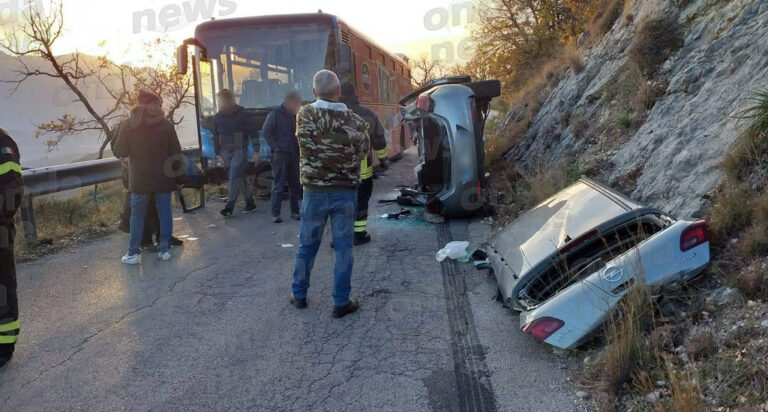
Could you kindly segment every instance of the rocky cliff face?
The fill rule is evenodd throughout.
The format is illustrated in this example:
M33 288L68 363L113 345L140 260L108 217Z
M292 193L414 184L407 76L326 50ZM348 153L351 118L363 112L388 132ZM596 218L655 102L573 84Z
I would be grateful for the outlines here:
M739 116L754 92L768 87L768 0L698 0L692 1L636 0L598 43L579 48L585 64L582 70L569 69L548 95L521 141L506 154L505 160L524 168L540 164L552 165L574 157L595 171L598 178L622 189L636 199L683 217L700 216L708 206L707 198L716 188L722 177L718 167L729 147L743 130L744 122ZM659 16L670 17L680 25L683 43L651 78L642 77L640 85L643 90L658 90L658 94L643 115L626 115L620 95L626 79L630 47L642 22ZM627 93L641 93L636 86ZM514 122L515 112L505 122Z

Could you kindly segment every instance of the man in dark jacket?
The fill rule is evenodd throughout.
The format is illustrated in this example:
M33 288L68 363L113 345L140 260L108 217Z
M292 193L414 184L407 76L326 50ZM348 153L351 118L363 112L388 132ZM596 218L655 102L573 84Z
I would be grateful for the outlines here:
M228 201L225 207L220 213L225 217L232 216L237 199L240 193L244 196L246 205L243 213L253 213L256 208L252 194L245 178L245 168L248 161L248 144L252 137L248 125L248 113L243 107L237 104L233 93L227 89L223 89L217 94L219 106L219 111L214 118L213 140L216 153L229 170L229 180Z
M302 104L302 99L298 91L291 91L286 95L283 105L271 111L267 117L262 129L262 135L270 146L272 156L271 163L273 178L273 186L271 195L272 209L272 223L281 223L282 196L287 186L289 192L291 216L294 220L300 220L300 214L299 201L301 190L299 178L299 148L296 136L296 115Z
M379 160L380 168L386 170L389 164L387 143L384 130L376 114L371 110L361 105L354 85L346 82L342 87L342 101L347 107L366 121L370 135L371 145ZM371 238L367 230L368 208L369 202L373 192L373 159L370 152L362 161L360 172L361 183L357 190L357 218L355 222L355 236L354 245L360 245L370 242Z
M173 124L165 118L160 97L150 92L140 91L138 99L138 105L131 110L130 117L120 124L118 138L114 146L114 152L117 157L129 159L129 183L131 194L131 221L129 250L122 260L126 264L138 264L140 260L141 244L148 205L154 194L160 224L159 257L163 260L171 260L170 245L173 223L171 208L171 192L175 191L184 180L184 159L179 141Z
M153 234L159 243L160 237L160 224L154 198L153 196L149 203L145 220L142 242L141 247L145 249L152 249L155 247L153 239ZM131 194L129 188L129 176L128 159L122 159L121 165L122 173L121 180L124 187L124 196L118 229L126 233L130 233L131 205ZM114 148L115 144L118 139L119 129L114 130L115 135L110 143L111 148L114 155ZM172 235L171 242L171 246L182 246L184 242Z
M5 131L0 128L0 368L13 357L14 348L19 336L20 324L18 316L17 284L15 269L14 246L15 231L14 216L21 203L24 190L21 172L20 157L17 145Z

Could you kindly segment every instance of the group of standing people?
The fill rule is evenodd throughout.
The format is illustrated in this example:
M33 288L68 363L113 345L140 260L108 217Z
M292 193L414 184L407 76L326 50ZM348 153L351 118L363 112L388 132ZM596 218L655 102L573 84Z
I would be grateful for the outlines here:
M302 107L302 96L296 91L288 92L282 105L269 113L262 127L262 135L271 149L273 181L271 196L271 219L273 223L282 223L283 194L288 193L291 219L300 220L299 240L300 244L296 257L290 302L299 309L306 309L311 272L326 226L330 222L332 245L335 251L333 299L333 316L339 318L358 310L360 302L350 297L353 262L353 246L372 241L367 229L368 204L373 191L373 161L371 153L372 147L383 170L388 167L388 152L384 130L374 112L360 105L354 85L346 84L342 87L336 74L322 69L313 78L313 91L317 101ZM246 111L237 104L231 90L222 90L218 95L220 111L215 115L213 136L217 155L229 169L229 200L221 214L226 217L232 216L239 193L244 193L246 204L243 213L249 213L255 208L244 174L248 144L254 137L249 130Z
M300 245L296 255L290 301L296 308L305 309L312 270L326 226L329 221L335 255L332 315L338 319L359 310L359 302L351 297L351 281L354 258L353 246L371 241L367 231L367 205L372 192L371 144L385 169L388 163L384 132L375 114L360 105L353 85L341 87L337 75L322 69L314 76L312 89L317 101L303 106L299 92L288 93L283 104L267 116L262 132L272 151L273 186L271 210L273 223L280 223L283 193L288 190L292 218L300 221ZM171 260L173 224L171 208L171 193L181 188L185 178L186 164L173 123L166 118L160 97L148 91L141 91L129 117L119 124L112 147L116 157L126 160L128 197L130 242L123 264L139 264L143 244L157 231L158 255L161 260ZM18 146L4 130L0 129L0 367L11 359L20 331L16 285L14 250L15 228L14 217L21 204L24 191ZM231 216L240 193L245 197L245 213L254 212L255 204L245 180L248 142L252 137L248 130L247 117L231 92L226 89L218 94L221 111L215 116L214 139L217 153L229 168L229 198L222 215ZM145 226L147 219L156 219L156 228ZM157 210L148 213L151 204Z

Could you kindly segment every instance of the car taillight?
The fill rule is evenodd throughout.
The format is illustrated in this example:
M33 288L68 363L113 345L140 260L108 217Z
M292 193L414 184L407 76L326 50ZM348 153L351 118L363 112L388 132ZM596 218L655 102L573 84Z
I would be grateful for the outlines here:
M690 225L682 232L680 240L680 249L683 253L709 241L705 220L699 220Z
M420 95L417 99L417 107L422 110L427 112L431 112L433 108L434 103L430 95L426 93Z
M524 333L528 334L539 340L544 341L564 325L564 321L554 318L548 317L544 317L535 320L527 325L522 329Z
M437 215L441 214L442 210L442 202L438 199L432 199L425 204L425 208L428 213L432 214Z

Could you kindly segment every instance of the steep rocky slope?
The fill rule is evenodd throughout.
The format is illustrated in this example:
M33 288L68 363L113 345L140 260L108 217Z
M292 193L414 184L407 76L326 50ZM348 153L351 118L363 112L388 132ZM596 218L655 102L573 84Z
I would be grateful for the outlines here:
M584 62L584 69L570 68L544 98L537 114L520 141L505 156L506 161L524 169L544 164L549 166L574 158L594 172L599 178L621 188L637 199L684 217L701 215L709 204L708 198L723 177L718 167L728 148L744 128L738 113L749 104L748 98L756 91L768 87L768 0L678 0L637 0L632 4L627 4L622 15L604 37L590 46L581 41L580 53ZM633 86L626 86L628 77L632 81L629 51L643 21L664 16L677 22L683 42L652 77L636 79ZM644 113L631 113L625 106L638 93L648 93L648 88L656 93ZM507 126L521 119L513 110L505 122Z

